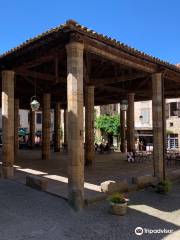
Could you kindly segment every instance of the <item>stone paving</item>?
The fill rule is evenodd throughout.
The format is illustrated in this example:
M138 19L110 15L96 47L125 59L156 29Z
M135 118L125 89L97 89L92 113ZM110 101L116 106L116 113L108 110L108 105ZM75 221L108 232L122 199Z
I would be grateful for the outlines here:
M146 174L151 174L153 170L152 167L152 162L137 163L133 164L125 161L126 158L124 154L119 153L115 152L110 154L95 154L95 160L92 166L85 167L85 198L90 200L96 198L101 198L102 195L100 186L101 182L109 180L121 180L126 179L130 183L133 176L137 176L141 173ZM66 198L68 190L67 189L67 165L68 155L64 153L57 153L51 152L51 160L41 160L41 151L36 149L34 150L19 150L16 162L15 163L18 167L16 168L15 175L15 180L25 183L26 179L26 175L32 174L42 176L49 179L48 187L47 191L61 196Z
M3 240L95 240L99 239L104 240L123 240L150 239L154 240L159 239L172 240L176 240L180 239L180 209L180 182L173 186L173 190L170 194L165 196L154 193L154 191L150 189L130 194L130 199L128 213L124 216L114 216L108 213L108 202L104 201L90 205L80 212L74 212L69 206L65 200L53 196L46 193L34 190L22 184L7 180L0 180L0 239ZM160 229L175 230L172 234L167 235L163 234L145 234L138 236L133 232L136 227L152 229Z
M99 184L104 181L111 180L119 180L126 179L131 182L132 177L139 176L139 174L153 174L153 165L152 160L148 161L147 160L141 163L129 163L126 161L126 155L118 152L115 152L110 154L95 154L95 158L94 162L92 166L85 167L85 180L94 184ZM48 174L57 174L66 177L67 175L67 165L68 155L64 153L57 153L51 152L51 160L47 161L45 160L41 160L41 150L20 150L16 162L16 164L21 166L23 168L29 168L38 170L44 172L48 172ZM178 167L173 165L168 169L168 173L171 169L175 169Z
M141 175L152 174L153 172L153 166L152 161L145 161L142 163L127 163L125 155L118 152L116 152L109 154L96 154L94 162L92 166L85 167L85 198L90 199L98 197L99 198L102 194L100 189L100 185L103 181L112 180L122 180L126 179L130 184L132 180L132 177L136 177ZM42 176L49 179L48 191L66 198L67 196L67 165L68 155L65 153L57 153L51 152L51 160L41 160L41 151L36 149L34 150L19 150L17 158L15 165L19 166L15 172L15 180L20 182L25 183L26 175L30 175L29 174ZM177 167L172 165L168 170L169 172Z

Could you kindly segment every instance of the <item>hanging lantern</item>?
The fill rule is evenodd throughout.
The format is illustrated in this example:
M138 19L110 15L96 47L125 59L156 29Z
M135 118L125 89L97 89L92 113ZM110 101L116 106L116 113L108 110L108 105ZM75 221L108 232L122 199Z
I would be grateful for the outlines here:
M30 105L33 112L34 111L38 111L38 110L40 106L40 104L36 96L33 96L31 99Z
M122 111L127 111L128 107L128 101L124 99L124 100L121 101L120 108Z
M31 98L30 104L32 111L38 111L38 110L40 106L40 104L37 97L36 96L36 78L34 81L34 87L35 95L32 97Z

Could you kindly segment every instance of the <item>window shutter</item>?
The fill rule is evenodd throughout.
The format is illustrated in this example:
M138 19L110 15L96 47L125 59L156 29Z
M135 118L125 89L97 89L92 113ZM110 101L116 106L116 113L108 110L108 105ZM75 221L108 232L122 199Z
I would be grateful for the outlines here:
M170 105L171 104L167 103L165 105L165 117L168 118L169 118L169 111Z
M177 116L176 112L177 110L177 102L171 102L170 105L170 116Z
M180 102L177 102L177 108L178 112L177 116L180 117Z

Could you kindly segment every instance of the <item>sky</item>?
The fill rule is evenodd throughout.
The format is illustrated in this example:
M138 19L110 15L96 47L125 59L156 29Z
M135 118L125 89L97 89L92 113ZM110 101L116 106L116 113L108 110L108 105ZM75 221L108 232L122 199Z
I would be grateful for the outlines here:
M180 63L180 0L88 0L15 0L0 0L0 54L18 45L29 38L33 37L51 28L59 25L63 23L68 19L73 19L82 25L116 39L132 47L174 64Z

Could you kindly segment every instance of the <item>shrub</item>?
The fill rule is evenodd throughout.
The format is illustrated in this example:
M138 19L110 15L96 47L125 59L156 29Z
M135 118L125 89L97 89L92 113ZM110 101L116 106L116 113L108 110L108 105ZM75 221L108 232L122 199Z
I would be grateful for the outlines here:
M100 129L103 132L107 134L112 134L110 135L117 136L119 134L120 130L120 118L118 114L113 116L105 115L101 115L97 117L96 116L95 123L95 127L96 129Z
M115 193L113 194L109 197L109 201L113 203L118 204L126 203L127 202L126 199L123 194L119 193Z
M157 193L168 194L166 193L170 192L171 188L172 188L172 184L171 181L167 180L162 180L164 181L159 182L156 187L156 191Z

